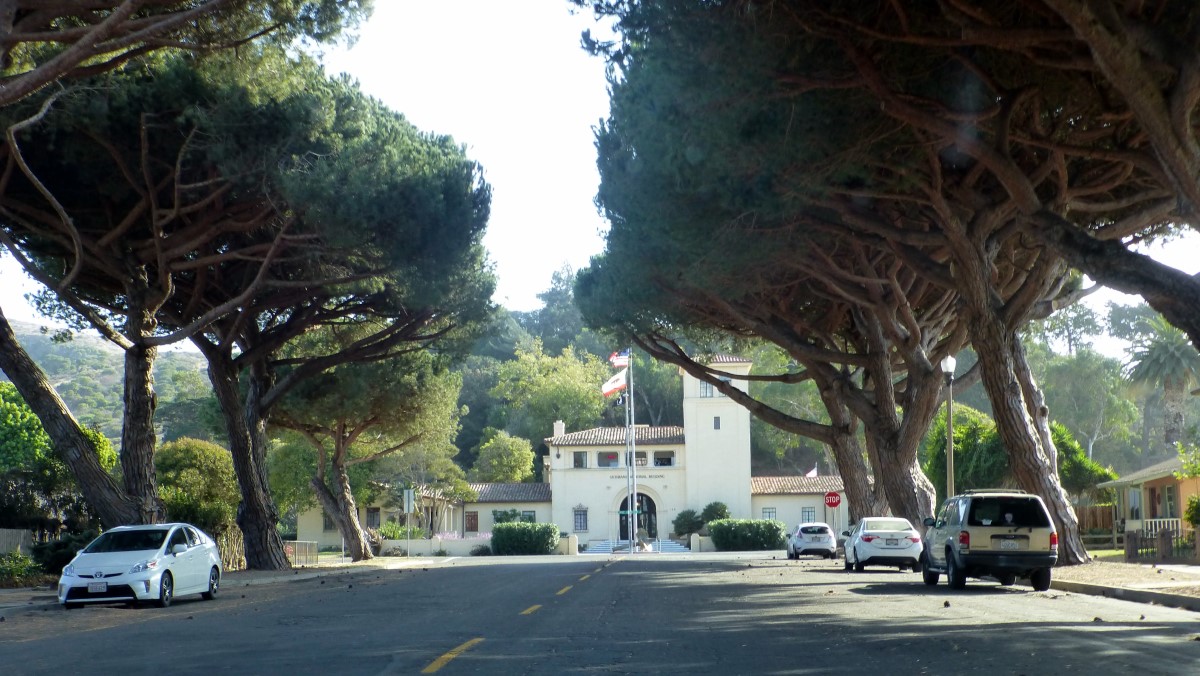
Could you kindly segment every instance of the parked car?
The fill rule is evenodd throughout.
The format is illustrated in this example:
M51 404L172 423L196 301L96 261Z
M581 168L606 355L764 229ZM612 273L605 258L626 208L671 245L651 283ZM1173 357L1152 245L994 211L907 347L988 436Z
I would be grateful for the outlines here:
M828 524L819 522L809 522L800 524L793 529L787 540L787 555L789 559L796 559L803 555L817 555L830 559L836 558L837 546L836 538L832 529Z
M845 545L845 569L862 572L867 565L880 565L895 566L902 570L907 568L919 573L921 569L922 539L920 534L907 519L899 517L868 517L862 519L850 530L843 533L847 538Z
M1057 561L1058 536L1045 505L1038 496L1019 491L1007 490L968 491L950 498L943 504L936 518L926 518L924 581L928 585L936 585L941 574L946 574L949 586L956 589L964 587L968 577L990 577L1005 585L1012 585L1018 577L1028 579L1035 590L1044 591L1050 588L1051 570Z
M116 527L103 533L82 550L63 570L58 585L58 600L68 609L87 603L97 603L155 601L161 607L168 607L176 596L198 593L206 599L213 599L219 590L222 574L221 557L215 541L197 527L181 523Z

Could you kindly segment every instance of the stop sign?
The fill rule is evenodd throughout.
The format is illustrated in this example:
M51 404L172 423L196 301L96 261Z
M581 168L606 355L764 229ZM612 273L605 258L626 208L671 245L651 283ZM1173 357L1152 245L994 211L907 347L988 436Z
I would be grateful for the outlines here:
M830 491L826 493L824 497L824 502L827 507L835 508L839 506L841 502L841 497L839 493Z

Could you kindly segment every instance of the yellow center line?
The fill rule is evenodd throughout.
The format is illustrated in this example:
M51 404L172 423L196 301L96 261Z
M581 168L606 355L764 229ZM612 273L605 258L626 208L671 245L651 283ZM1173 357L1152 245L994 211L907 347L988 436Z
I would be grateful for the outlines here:
M562 595L569 591L573 587L572 585L568 585L557 592L556 595Z
M600 568L598 568L593 571L593 574L597 574L603 571L603 567Z
M453 659L485 639L481 637L476 637L458 646L439 657L422 670L421 673L425 674L434 673L439 670Z
M579 580L579 581L583 581L588 579L590 576L590 574L584 574Z
M519 614L523 615L529 615L535 612L542 607L539 603L530 607L526 609Z

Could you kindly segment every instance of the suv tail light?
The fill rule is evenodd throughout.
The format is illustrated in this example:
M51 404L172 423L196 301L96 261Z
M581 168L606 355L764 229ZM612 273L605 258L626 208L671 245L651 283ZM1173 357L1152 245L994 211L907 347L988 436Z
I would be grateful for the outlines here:
M970 535L969 531L961 530L958 536L958 540L960 548L960 553L967 553L970 548Z
M1058 547L1058 536L1056 532L1051 532L1049 541L1050 543L1050 549L1057 551Z

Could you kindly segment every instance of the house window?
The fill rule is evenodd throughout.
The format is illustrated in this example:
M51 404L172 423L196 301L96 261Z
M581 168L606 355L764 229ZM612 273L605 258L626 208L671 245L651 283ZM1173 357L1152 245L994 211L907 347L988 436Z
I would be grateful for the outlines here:
M326 512L322 510L323 524L323 531L333 531L337 530L336 524L330 515Z
M1129 488L1128 498L1129 496L1129 519L1138 520L1142 519L1141 500L1141 492L1140 487Z
M802 522L816 522L816 512L815 507L803 507L801 511L801 518Z
M639 467L644 467L648 465L647 453L639 451L636 454L636 465Z
M777 512L776 508L772 507L764 507L762 510L762 519L767 520L774 520L777 516Z
M585 508L576 508L573 510L574 518L574 532L588 532L588 510Z
M606 468L618 467L619 465L618 461L619 457L618 452L602 451L597 453L597 467Z
M721 430L721 420L719 416L715 416L713 419L714 430Z
M587 451L577 451L573 453L574 463L574 468L587 468Z
M654 467L669 467L674 466L674 451L656 451L654 454Z
M1169 485L1164 487L1165 514L1165 518L1178 518L1178 513L1176 509L1176 495L1175 497L1176 486Z
M377 529L381 526L381 510L377 507L370 507L366 509L366 527Z
M479 532L479 515L478 511L465 511L465 531L475 533Z
M704 381L700 381L700 398L710 398L714 397L714 388L712 384Z
M536 523L536 512L531 510L521 511L521 521L527 523Z

